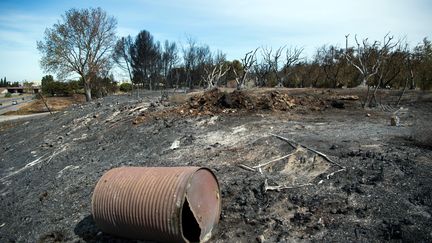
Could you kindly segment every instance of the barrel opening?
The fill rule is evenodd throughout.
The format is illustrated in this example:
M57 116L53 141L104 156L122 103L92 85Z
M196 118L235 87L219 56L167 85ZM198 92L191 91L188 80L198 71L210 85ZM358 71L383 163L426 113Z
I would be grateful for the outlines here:
M184 205L183 203L182 212L182 228L183 234L186 239L191 242L199 242L200 240L201 229L199 225L190 208L188 200L186 199Z

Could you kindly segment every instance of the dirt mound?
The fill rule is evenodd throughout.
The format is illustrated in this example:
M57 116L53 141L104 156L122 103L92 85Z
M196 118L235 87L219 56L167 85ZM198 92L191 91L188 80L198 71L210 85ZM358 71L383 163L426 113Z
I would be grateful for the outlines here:
M201 111L206 111L219 112L224 109L245 109L249 110L254 109L253 99L248 95L241 91L235 91L231 93L222 92L218 89L212 89L201 94L191 97L187 102L185 106L190 109L195 109Z
M294 99L285 94L277 91L273 91L269 93L258 94L254 94L251 92L236 90L230 93L220 91L219 89L214 89L192 97L187 102L188 109L196 109L202 111L210 111L217 112L226 109L249 110L247 111L260 110L287 110L292 108L295 106Z
M309 111L318 111L327 108L328 104L322 99L310 95L304 96L292 96L288 94L286 90L273 90L262 92L258 92L255 90L247 90L241 91L235 90L231 92L225 92L215 88L192 96L183 103L172 108L165 108L168 106L162 103L154 104L147 110L141 113L132 123L137 124L153 119L163 119L168 117L177 116L185 117L188 116L211 115L224 113L226 114L243 112L270 111L294 111L302 113Z

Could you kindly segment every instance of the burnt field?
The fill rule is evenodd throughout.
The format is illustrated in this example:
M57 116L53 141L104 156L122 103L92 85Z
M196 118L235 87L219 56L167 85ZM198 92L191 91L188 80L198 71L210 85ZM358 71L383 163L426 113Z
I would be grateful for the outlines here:
M290 89L269 89L226 93L216 90L184 96L176 95L162 101L160 92L146 93L139 98L128 96L112 96L75 106L50 116L0 123L0 230L0 242L85 242L128 241L100 232L92 220L90 202L93 189L98 179L109 169L121 166L174 166L191 165L208 167L214 171L221 187L222 211L220 221L212 237L211 242L358 241L368 242L385 241L432 242L432 158L431 141L432 93L408 91L401 103L402 109L387 105L397 103L397 91L386 91L379 95L384 106L362 109L358 98L363 96L362 90ZM401 120L397 126L390 126L393 113Z

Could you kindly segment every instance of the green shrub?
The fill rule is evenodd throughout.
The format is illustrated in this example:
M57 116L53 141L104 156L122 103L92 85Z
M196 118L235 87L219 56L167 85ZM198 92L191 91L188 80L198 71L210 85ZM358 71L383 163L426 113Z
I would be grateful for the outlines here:
M5 98L9 98L12 97L12 94L8 92L8 94L7 92L4 96Z
M120 86L120 91L125 92L130 92L132 89L132 84L128 83L122 83Z

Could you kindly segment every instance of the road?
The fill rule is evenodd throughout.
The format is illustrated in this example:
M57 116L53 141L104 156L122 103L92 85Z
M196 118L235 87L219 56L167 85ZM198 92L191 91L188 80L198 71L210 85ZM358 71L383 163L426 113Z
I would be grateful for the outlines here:
M19 95L21 96L17 96L9 98L0 98L0 104L2 104L0 107L0 115L10 111L14 111L18 110L21 106L32 101L34 97L34 95ZM17 101L17 105L12 105L13 101Z
M38 117L48 115L51 113L47 112L42 112L44 113L40 113L25 115L0 115L0 123L2 122L16 120L20 119L29 118Z

